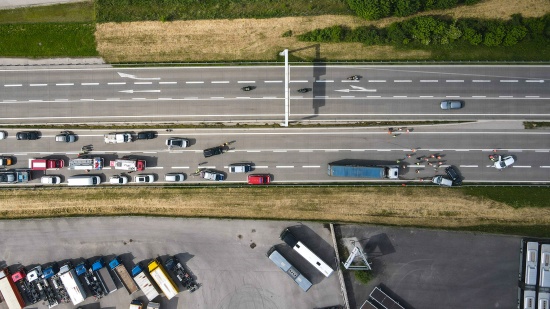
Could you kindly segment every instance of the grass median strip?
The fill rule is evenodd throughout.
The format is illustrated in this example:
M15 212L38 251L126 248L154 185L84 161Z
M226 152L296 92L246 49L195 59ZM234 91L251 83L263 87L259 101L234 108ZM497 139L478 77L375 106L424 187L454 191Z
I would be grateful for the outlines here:
M149 188L126 187L122 188L60 188L25 190L9 189L0 190L0 217L7 219L68 216L141 215L193 217L300 220L382 224L439 228L480 230L484 227L500 231L531 231L538 236L549 236L547 229L529 229L529 227L548 226L550 222L550 207L541 204L536 207L525 207L532 202L516 203L513 207L503 202L493 200L485 196L475 196L464 193L463 189L451 190L431 187L427 188L387 187L383 188L361 187L327 187L307 188L285 187L204 188L154 187ZM538 188L537 199L547 197L548 188ZM518 199L524 200L525 195L518 195Z

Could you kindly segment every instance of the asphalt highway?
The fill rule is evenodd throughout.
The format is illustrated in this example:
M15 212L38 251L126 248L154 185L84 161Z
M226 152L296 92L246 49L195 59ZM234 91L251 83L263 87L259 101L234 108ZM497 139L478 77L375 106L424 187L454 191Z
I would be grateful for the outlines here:
M284 70L282 66L245 66L239 67L103 68L71 69L45 69L41 68L0 70L0 123L8 124L19 123L147 122L185 121L204 122L281 122L284 118ZM550 71L547 66L320 66L293 66L290 70L290 121L426 120L476 120L483 119L550 120ZM464 100L466 106L459 110L446 111L439 109L439 102L446 99ZM346 79L352 75L360 75L362 80L354 81ZM254 86L254 90L245 92L240 89L245 86ZM309 93L297 93L300 88L309 88Z
M153 173L158 181L163 182L165 172L181 172L188 175L188 182L206 182L199 177L189 176L198 168L214 169L227 173L229 163L251 162L255 167L253 173L266 173L272 175L274 183L307 182L342 182L359 180L327 176L327 164L331 162L366 164L391 164L400 166L400 180L427 181L435 175L444 175L444 167L451 165L458 169L465 182L485 182L489 183L510 182L550 183L550 146L548 142L550 132L534 130L489 130L466 124L417 127L388 134L387 128L367 128L271 129L183 129L170 132L160 131L156 139L123 144L104 144L103 137L104 131L74 131L80 136L76 143L55 143L54 136L59 131L43 130L41 139L34 141L16 141L14 131L8 131L8 138L0 142L1 155L16 156L16 168L28 167L28 158L63 158L67 166L69 159L76 158L83 145L94 145L91 155L103 157L107 167L101 171L93 171L89 174L103 174L103 181L108 181L108 177L121 171L109 168L109 161L124 156L132 155L147 160L147 169L141 173ZM499 171L493 167L488 155L494 154L513 155L516 161L512 167ZM191 147L179 150L170 150L164 145L167 137L185 137L191 140ZM228 152L214 157L204 158L201 150L229 142ZM48 170L44 174L68 176L83 172L65 170ZM246 174L227 174L227 182L246 182ZM33 171L33 183L37 183L44 172ZM427 161L416 158L432 155L436 156Z

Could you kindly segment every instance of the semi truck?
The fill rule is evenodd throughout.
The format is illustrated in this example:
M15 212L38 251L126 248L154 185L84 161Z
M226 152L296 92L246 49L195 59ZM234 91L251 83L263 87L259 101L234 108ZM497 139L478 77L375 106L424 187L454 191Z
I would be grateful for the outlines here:
M0 270L0 291L6 304L9 309L22 309L25 305L23 298L20 293L12 279L8 268L3 268L5 269Z
M159 294L157 289L152 282L148 277L143 268L141 264L137 264L132 270L132 276L135 281L140 288L144 293L148 300L150 301L156 298Z
M30 179L31 181L31 174L30 170L8 170L10 171L0 172L0 183L27 183Z
M37 290L26 280L26 269L22 268L18 270L18 271L11 275L13 281L22 292L25 302L30 305L35 304L41 301L41 297Z
M60 159L36 159L32 158L28 160L29 164L28 165L31 170L42 170L55 169L59 169L64 168L65 164L64 160Z
M61 267L58 276L67 292L70 299L74 306L78 305L86 299L86 294L83 288L76 272L71 263L67 263Z
M41 266L37 266L27 273L27 280L38 289L42 299L48 301L48 307L51 308L57 306L59 303L55 294L48 282L44 277L43 272Z
M191 293L195 291L198 287L198 286L193 278L177 258L178 257L174 256L168 259L164 264L167 269L175 273L176 277L181 283L185 288L185 289L190 291Z
M146 162L145 160L141 160L129 157L124 157L121 159L117 159L113 161L110 161L110 166L117 170L136 171L143 171L146 167Z
M104 139L105 143L110 144L124 143L133 142L133 138L131 133L110 133L104 135Z
M328 175L338 177L366 178L379 179L398 179L399 175L399 166L395 165L373 165L369 166L351 165L328 164Z
M86 158L78 158L69 160L69 165L68 169L71 170L100 170L103 168L104 162L103 158L99 157L88 157Z
M92 270L100 280L103 284L106 294L114 293L117 289L116 285L109 271L104 262L103 258L99 258L99 259L95 261L92 265Z
M166 271L162 265L159 260L155 259L148 264L148 269L153 279L158 285L168 300L172 299L175 296L179 293L179 291L176 285L173 281L168 275Z
M85 261L82 262L75 267L76 274L84 279L84 281L90 290L93 296L97 299L99 299L108 294L105 288L103 283L95 273L88 267L88 263Z
M115 257L109 264L109 266L118 278L123 284L129 293L129 294L133 294L134 292L138 291L138 288L136 284L119 258L120 257Z

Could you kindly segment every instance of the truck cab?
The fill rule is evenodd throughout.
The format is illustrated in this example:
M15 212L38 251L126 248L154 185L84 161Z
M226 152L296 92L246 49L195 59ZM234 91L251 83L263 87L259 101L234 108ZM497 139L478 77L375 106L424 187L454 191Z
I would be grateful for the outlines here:
M246 173L251 171L252 169L252 164L248 163L237 163L229 165L229 173Z
M110 144L124 143L133 142L133 138L131 133L125 132L123 133L112 133L106 134L104 135L104 139L105 143Z

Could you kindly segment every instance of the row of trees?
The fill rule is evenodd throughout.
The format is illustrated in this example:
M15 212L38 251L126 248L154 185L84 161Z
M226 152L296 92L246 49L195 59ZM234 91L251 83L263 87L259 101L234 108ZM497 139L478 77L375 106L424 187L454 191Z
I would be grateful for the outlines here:
M359 16L369 20L374 20L391 16L408 16L421 11L452 8L464 4L469 5L477 3L482 0L347 0L349 7Z
M298 36L300 41L321 42L358 42L368 45L390 44L395 45L445 45L459 40L474 45L482 44L486 46L513 46L525 39L535 39L539 38L550 39L550 14L537 18L523 18L518 14L508 21L498 20L464 19L454 20L440 16L421 16L401 22L394 23L386 28L378 28L371 26L364 26L353 29L343 26L334 26L327 28L315 30Z

